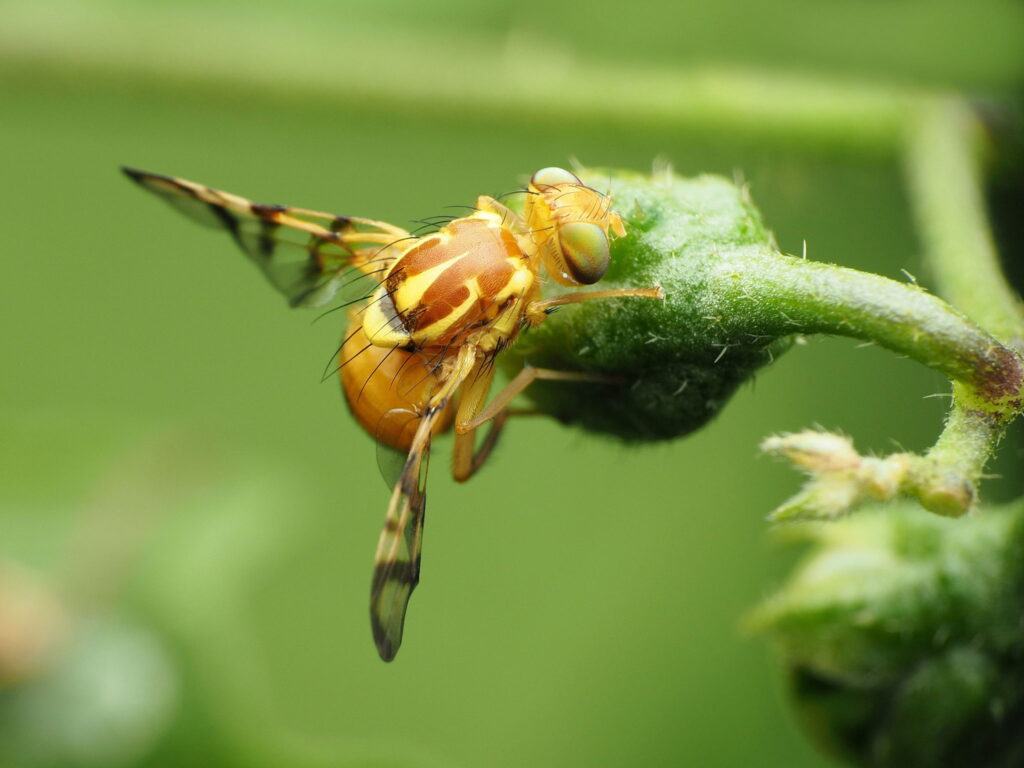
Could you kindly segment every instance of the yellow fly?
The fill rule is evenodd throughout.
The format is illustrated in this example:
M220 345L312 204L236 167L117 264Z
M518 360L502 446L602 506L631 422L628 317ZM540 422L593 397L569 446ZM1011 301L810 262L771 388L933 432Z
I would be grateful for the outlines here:
M342 387L356 419L375 439L407 455L394 487L375 557L370 610L374 638L382 659L391 661L400 646L408 600L419 579L425 499L426 463L432 436L454 424L453 475L460 483L473 475L486 460L508 415L510 402L536 379L589 380L593 375L526 367L487 403L495 372L494 359L525 327L540 325L555 307L583 301L621 297L663 298L660 287L565 293L547 300L541 296L542 271L564 286L596 284L608 270L611 235L623 236L626 230L609 197L587 186L575 175L561 168L545 168L532 175L522 216L490 197L480 196L472 214L449 222L435 232L418 237L387 223L278 205L257 204L241 197L181 179L125 168L126 175L194 219L226 230L294 306L324 306L336 295L349 268L378 279L377 289L355 316L340 352ZM477 447L475 431L490 421L493 425Z

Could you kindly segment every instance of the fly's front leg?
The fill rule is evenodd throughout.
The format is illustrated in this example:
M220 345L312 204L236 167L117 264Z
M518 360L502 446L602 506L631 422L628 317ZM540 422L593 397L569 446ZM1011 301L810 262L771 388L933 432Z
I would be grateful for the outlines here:
M567 293L550 299L531 301L526 308L525 315L528 322L535 326L541 324L546 318L549 311L555 307L587 301L623 297L637 297L663 300L665 296L663 289L659 286L649 288L635 289L617 289L601 291L583 291Z

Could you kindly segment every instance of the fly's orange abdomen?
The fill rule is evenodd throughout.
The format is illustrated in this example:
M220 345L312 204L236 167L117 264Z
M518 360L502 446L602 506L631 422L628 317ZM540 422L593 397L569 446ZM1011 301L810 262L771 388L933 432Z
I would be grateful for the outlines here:
M340 376L346 400L352 413L360 424L375 440L402 452L408 451L417 428L422 408L438 384L440 369L428 364L429 358L397 348L378 347L370 344L361 326L353 330L340 351ZM450 427L453 415L452 403L448 403L435 423L433 434L441 433Z

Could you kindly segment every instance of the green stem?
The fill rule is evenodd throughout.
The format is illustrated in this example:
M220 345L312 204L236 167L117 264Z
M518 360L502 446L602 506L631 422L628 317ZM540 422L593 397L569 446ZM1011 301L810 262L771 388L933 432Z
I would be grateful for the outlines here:
M1021 410L1024 369L1021 358L957 309L916 285L778 253L768 232L743 190L713 177L686 180L665 173L651 177L620 173L606 175L613 180L612 195L630 234L615 243L609 287L661 285L667 296L665 302L623 302L620 308L592 301L531 333L517 348L519 354L537 365L560 370L588 370L622 377L630 385L598 391L565 386L531 389L531 398L560 418L633 439L660 439L684 434L708 422L741 381L785 348L785 341L798 334L842 335L875 343L945 374L953 383L954 406L942 434L928 455L898 454L882 458L860 456L846 437L809 432L769 439L763 448L787 457L816 477L803 493L779 511L783 517L837 517L863 501L911 494L929 509L947 515L963 514L976 502L975 486L1005 429Z
M1005 344L1024 351L1024 311L1018 298L1004 279L986 215L981 179L984 137L980 123L968 106L958 99L934 100L924 106L910 132L907 150L907 169L909 189L926 249L927 260L934 273L940 293Z
M982 127L971 109L960 99L938 99L923 106L908 136L907 161L908 186L926 249L926 259L935 276L940 292L1004 343L1019 352L1024 350L1024 309L1003 275L985 211L981 168L985 145ZM951 466L958 465L969 478L979 476L1004 432L1008 418L995 418L979 409L968 391L956 390L953 406L943 432L927 457Z
M979 121L964 102L949 97L924 104L908 135L907 168L910 192L925 243L927 258L943 295L994 335L993 339L947 305L921 292L897 304L894 289L880 284L871 289L872 276L846 277L843 288L857 295L853 302L860 307L852 314L840 309L839 321L851 320L854 333L868 331L890 349L905 353L945 373L955 382L953 404L943 431L923 460L909 457L901 491L914 493L929 509L952 514L974 501L974 486L1009 424L1021 411L1021 360L1017 352L1024 350L1024 309L1003 276L985 211L981 168L983 135ZM799 514L820 501L822 484L817 483L788 506ZM834 310L820 312L826 327L836 321ZM819 313L823 294L808 294ZM791 447L792 440L775 448L779 453Z
M775 334L818 333L847 336L873 342L925 364L963 385L963 392L975 406L1005 420L1017 412L1024 373L1020 359L950 305L914 285L900 283L880 276L793 257L780 257L767 264L761 256L745 257L734 256L722 260L722 268L715 273L712 295L721 296L724 310L738 317L751 317L750 303L768 310L757 315L758 332Z
M837 516L869 498L887 499L901 493L914 496L929 510L954 517L967 511L976 501L975 485L1009 423L1021 412L1024 371L1021 359L948 304L915 285L903 284L875 275L791 257L778 259L766 270L760 256L747 263L734 258L725 261L712 282L712 294L726 298L726 311L736 313L744 303L768 309L757 324L762 333L821 333L867 339L938 370L954 381L954 404L942 434L927 455L897 454L883 459L859 457L847 441L837 446L832 436L807 433L767 440L763 447L770 452L786 456L816 477L803 491L776 511L775 519Z
M974 478L980 477L987 462L992 456L1012 415L1002 418L994 418L982 411L968 407L969 398L958 391L954 397L953 405L942 432L936 442L928 452L927 457L939 464L954 468L965 477Z

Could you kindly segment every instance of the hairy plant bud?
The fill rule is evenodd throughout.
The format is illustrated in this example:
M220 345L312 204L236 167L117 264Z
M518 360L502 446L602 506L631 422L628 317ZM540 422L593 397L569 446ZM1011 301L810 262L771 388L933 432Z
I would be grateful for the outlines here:
M836 522L785 529L813 540L813 549L783 587L747 617L750 628L773 639L791 672L794 696L810 732L829 749L861 765L896 766L971 765L1018 766L1024 751L1024 732L1018 726L1024 713L1024 663L1021 656L1020 629L1024 606L1024 508L1018 503L954 521L927 514L912 503L885 505Z
M711 176L683 179L664 172L649 176L632 173L590 171L581 176L589 184L612 195L613 206L625 222L627 236L613 240L609 270L598 288L662 286L665 301L633 298L582 303L566 309L550 321L526 333L502 360L515 373L526 362L543 368L608 374L609 382L536 382L527 393L543 411L589 430L608 433L627 440L657 440L674 438L699 428L716 415L743 381L789 346L789 333L758 330L760 309L741 295L729 275L737 270L750 274L751 267L769 269L775 261L790 259L778 254L771 235L744 189L723 178Z

